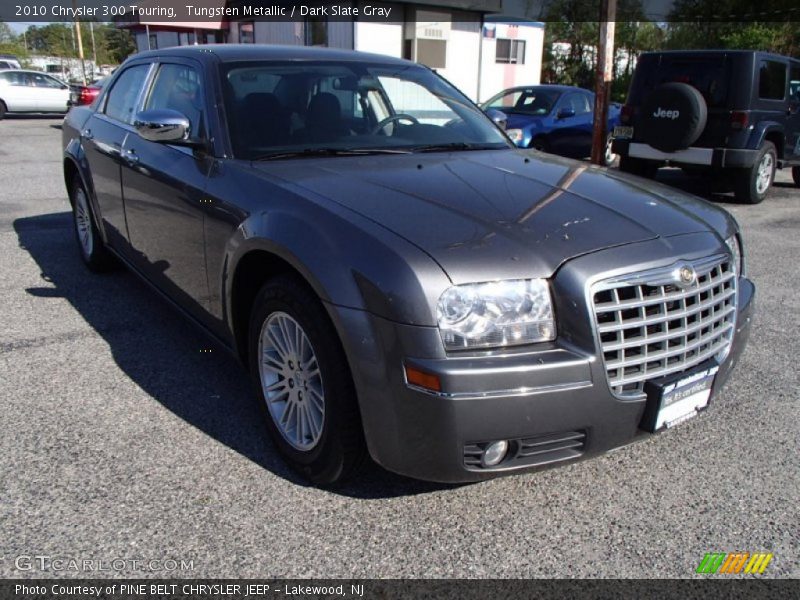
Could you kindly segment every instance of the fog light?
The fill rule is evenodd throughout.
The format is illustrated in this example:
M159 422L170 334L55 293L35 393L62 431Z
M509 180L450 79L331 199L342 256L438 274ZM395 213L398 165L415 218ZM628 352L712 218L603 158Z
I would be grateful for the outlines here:
M490 443L484 451L482 458L482 462L484 466L495 466L501 462L506 456L508 449L508 442L505 440Z

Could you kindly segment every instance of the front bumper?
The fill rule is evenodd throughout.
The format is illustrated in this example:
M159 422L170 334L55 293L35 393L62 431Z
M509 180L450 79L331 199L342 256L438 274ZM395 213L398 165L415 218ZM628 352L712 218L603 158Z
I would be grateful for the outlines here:
M456 356L444 354L437 328L399 325L360 311L333 308L335 322L342 336L356 383L368 447L373 458L385 468L411 477L442 482L478 481L502 474L545 467L597 455L649 435L639 428L645 407L645 399L623 400L611 394L602 360L598 357L588 307L582 301L589 274L630 254L624 246L573 260L555 277L556 311L559 316L559 338L553 344L540 344L500 355L490 352ZM711 402L726 382L747 341L753 311L754 285L741 277L735 335L731 350L716 376ZM513 440L518 450L524 444L526 456L491 468L482 467L474 456L483 443L495 440ZM434 393L409 386L404 378L404 363L440 377L442 393ZM684 259L702 255L708 236L683 236ZM640 244L638 257L657 252L660 241Z
M692 147L674 152L665 152L658 150L647 144L628 140L614 139L612 146L614 152L622 156L676 164L702 165L721 168L748 168L754 165L758 156L758 150L723 148L708 148Z

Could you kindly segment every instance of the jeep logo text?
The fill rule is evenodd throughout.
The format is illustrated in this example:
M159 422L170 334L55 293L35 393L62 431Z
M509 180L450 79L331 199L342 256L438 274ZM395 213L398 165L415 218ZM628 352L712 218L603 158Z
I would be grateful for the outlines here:
M654 113L653 112L653 117L658 118L665 118L673 120L677 119L679 117L680 111L676 110L666 110L658 107Z

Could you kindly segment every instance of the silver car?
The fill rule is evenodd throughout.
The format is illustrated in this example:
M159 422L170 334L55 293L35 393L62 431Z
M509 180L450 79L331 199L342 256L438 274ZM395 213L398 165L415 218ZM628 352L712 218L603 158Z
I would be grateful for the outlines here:
M41 72L16 69L0 70L0 120L4 117L6 113L66 113L69 108L70 92L70 87L58 79Z

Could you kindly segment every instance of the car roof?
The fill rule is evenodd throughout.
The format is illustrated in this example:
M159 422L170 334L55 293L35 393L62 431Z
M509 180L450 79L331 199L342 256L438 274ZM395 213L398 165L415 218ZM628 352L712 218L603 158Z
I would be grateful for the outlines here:
M590 91L576 86L572 86L557 84L535 84L531 85L516 86L502 90L500 94L514 91L530 89L542 89L562 92L573 91L582 91L591 93Z
M28 73L43 75L46 75L52 77L55 75L41 71L26 69L0 69L0 72Z
M762 51L754 50L726 49L705 49L701 50L679 50L651 51L641 53L640 57L653 56L682 56L705 55L718 55L722 54L743 56L746 55L757 55L765 57L796 61L798 59L774 53Z
M216 57L223 62L233 62L253 60L323 60L368 62L421 67L418 63L384 55L348 50L317 47L255 44L207 44L203 45L182 46L146 51L137 54L130 58L185 57L201 60L211 55Z

